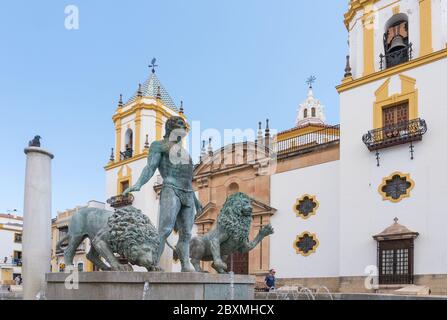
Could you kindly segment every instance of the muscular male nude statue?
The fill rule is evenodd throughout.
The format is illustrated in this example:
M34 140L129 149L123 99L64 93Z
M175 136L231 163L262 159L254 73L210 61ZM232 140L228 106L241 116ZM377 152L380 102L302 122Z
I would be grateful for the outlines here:
M187 135L187 128L184 119L180 117L172 117L166 122L165 131L166 133L163 140L153 142L150 147L148 158L148 162L136 184L128 189L122 194L126 195L132 192L139 191L151 178L158 169L163 179L163 186L160 197L160 212L159 225L160 245L158 253L158 264L163 253L167 239L175 228L179 234L179 238L176 249L181 262L182 272L193 272L195 271L190 262L189 245L195 217L194 206L199 214L202 210L202 206L196 197L192 188L193 168L192 160L188 153L182 146L181 140Z

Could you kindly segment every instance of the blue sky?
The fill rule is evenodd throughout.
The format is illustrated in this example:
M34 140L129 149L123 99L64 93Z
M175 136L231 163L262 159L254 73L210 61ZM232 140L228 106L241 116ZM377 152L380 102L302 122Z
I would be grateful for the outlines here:
M55 154L53 165L53 212L83 204L92 199L105 201L105 177L103 168L114 144L114 127L111 120L120 92L128 99L149 74L148 64L154 56L158 59L158 76L175 101L184 100L188 120L200 120L202 129L255 128L258 121L270 118L272 127L281 131L294 126L297 105L306 97L306 78L312 74L316 76L315 95L325 104L328 123L338 123L338 95L335 88L342 78L347 50L347 34L343 24L343 14L349 1L245 0L212 1L208 0L132 0L123 2L99 0L62 0L28 1L2 1L0 8L0 108L2 124L0 128L0 175L2 182L0 193L0 212L15 209L22 213L25 163L24 147L35 134L43 136L43 146ZM80 29L72 32L64 28L65 7L71 4L78 6L80 13Z

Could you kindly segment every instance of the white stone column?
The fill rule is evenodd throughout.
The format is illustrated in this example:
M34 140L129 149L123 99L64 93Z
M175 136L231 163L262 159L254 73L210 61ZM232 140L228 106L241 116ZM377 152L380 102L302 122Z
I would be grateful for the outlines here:
M45 288L45 274L50 272L51 254L51 203L52 199L51 188L51 161L54 157L51 153L39 147L31 147L24 149L27 156L25 182L24 205L23 238L22 246L23 254L23 265L22 269L23 277L24 300L32 300L36 299L36 295Z

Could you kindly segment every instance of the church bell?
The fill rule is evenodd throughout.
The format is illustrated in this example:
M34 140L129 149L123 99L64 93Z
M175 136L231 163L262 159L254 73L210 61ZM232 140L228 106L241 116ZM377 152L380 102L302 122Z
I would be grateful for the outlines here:
M388 52L394 52L405 48L406 46L404 40L402 36L398 35L392 41L389 49Z

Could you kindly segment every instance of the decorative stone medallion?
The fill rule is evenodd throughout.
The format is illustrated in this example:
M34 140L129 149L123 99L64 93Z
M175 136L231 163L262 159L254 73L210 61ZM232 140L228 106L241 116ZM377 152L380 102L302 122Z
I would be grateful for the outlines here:
M313 234L309 232L305 232L297 236L296 240L294 242L294 247L296 251L296 253L306 257L316 252L316 248L317 249L319 245L319 241L316 236L316 234Z
M293 208L293 209L299 218L300 217L304 219L309 219L312 215L316 215L316 212L319 206L319 204L315 196L311 196L306 194L299 199L298 199Z
M379 187L379 192L382 196L384 201L390 201L396 203L400 202L405 198L410 197L411 192L415 185L414 181L411 179L409 174L404 174L399 172L395 172L388 177L384 178L381 185Z

